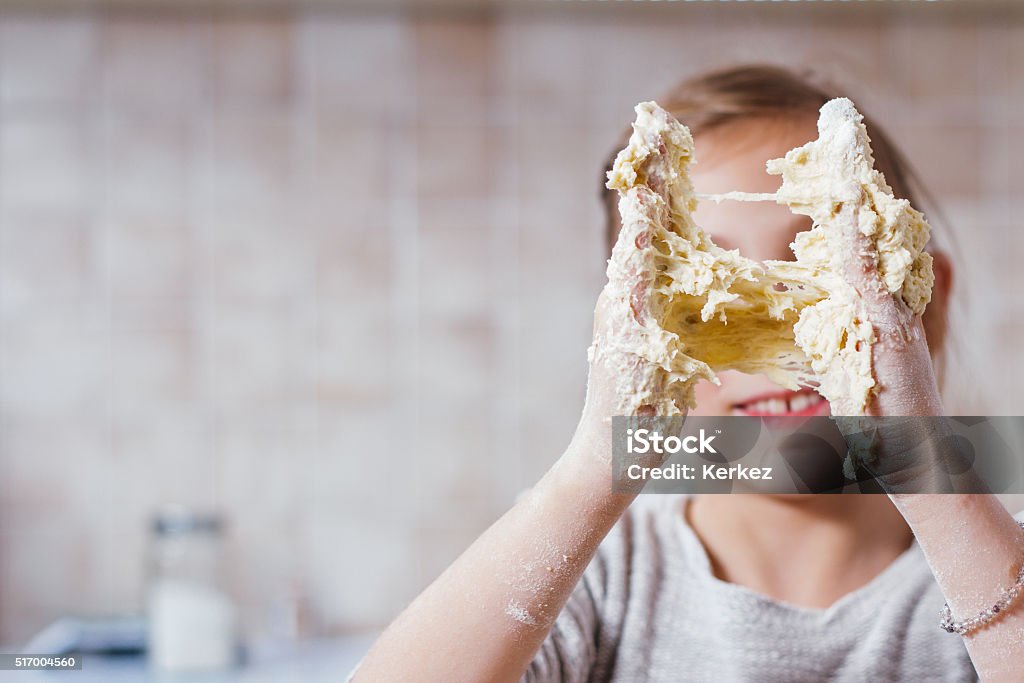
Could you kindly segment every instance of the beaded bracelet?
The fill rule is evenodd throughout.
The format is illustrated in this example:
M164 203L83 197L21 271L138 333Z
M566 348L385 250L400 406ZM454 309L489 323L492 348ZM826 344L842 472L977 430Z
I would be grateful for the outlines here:
M959 622L954 621L948 602L944 604L941 613L940 627L948 633L956 633L962 636L970 634L993 621L1011 605L1024 591L1024 563L1018 573L1014 585L1004 591L996 603L979 614L969 619ZM1018 522L1018 526L1024 529L1024 522Z

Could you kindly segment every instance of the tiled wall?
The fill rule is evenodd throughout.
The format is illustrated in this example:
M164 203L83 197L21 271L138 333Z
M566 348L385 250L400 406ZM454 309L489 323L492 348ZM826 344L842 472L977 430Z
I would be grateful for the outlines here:
M590 314L604 271L597 190L601 163L630 119L632 106L698 69L749 59L815 66L840 82L902 142L956 227L960 292L950 395L960 409L1021 414L1024 367L1017 359L1024 335L1020 230L1024 31L1020 15L984 16L962 11L764 13L748 8L679 7L631 15L594 9L445 16L302 11L266 15L0 14L0 642L20 640L63 612L137 611L142 601L147 516L163 501L222 509L230 521L230 572L251 631L266 632L271 611L295 585L306 597L312 632L332 632L385 622L551 463L571 436L582 399Z

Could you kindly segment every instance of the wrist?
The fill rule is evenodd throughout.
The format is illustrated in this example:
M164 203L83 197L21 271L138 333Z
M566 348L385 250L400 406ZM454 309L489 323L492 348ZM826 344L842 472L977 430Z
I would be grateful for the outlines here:
M556 488L561 496L579 501L587 510L602 511L618 517L632 501L636 494L616 492L613 488L613 473L612 450L609 425L607 438L600 434L596 435L578 429L569 446L545 478L550 480L550 485Z

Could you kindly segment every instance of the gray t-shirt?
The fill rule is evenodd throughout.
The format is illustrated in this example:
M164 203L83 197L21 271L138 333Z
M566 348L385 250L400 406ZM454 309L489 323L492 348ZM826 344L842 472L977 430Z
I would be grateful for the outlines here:
M683 496L642 494L603 543L523 678L523 682L641 682L716 681L798 682L978 681L961 638L937 627L943 597L916 541L874 580L823 610L791 606L713 576L706 551L682 515Z

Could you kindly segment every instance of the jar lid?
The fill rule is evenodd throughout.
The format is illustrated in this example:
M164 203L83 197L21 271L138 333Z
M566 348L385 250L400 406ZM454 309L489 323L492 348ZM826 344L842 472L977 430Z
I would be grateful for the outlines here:
M152 529L156 534L169 535L187 533L219 533L223 526L222 518L215 513L192 510L181 506L170 506L159 511L152 520Z

